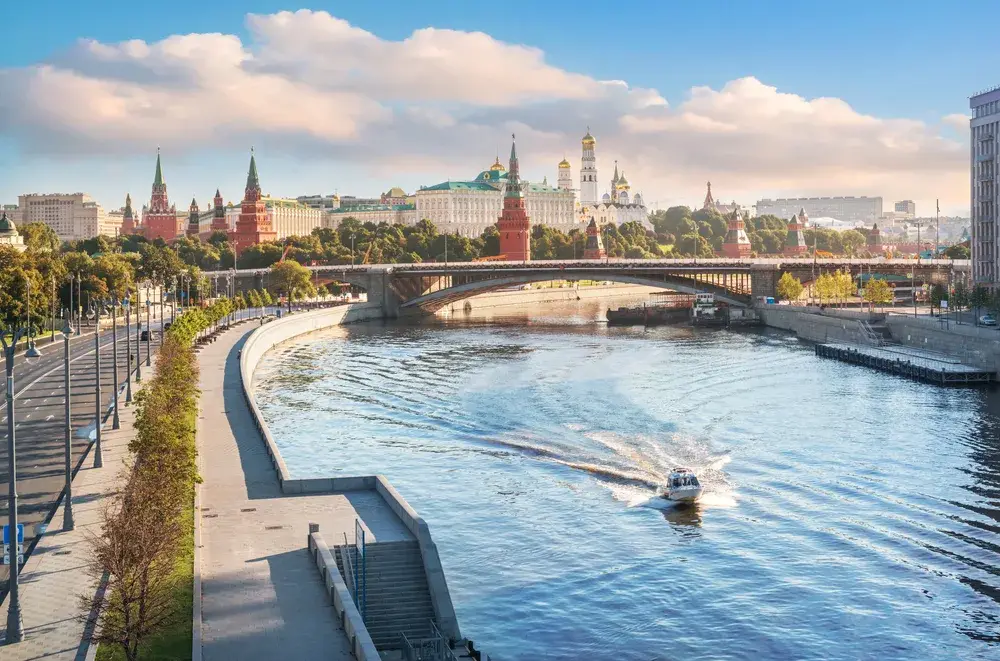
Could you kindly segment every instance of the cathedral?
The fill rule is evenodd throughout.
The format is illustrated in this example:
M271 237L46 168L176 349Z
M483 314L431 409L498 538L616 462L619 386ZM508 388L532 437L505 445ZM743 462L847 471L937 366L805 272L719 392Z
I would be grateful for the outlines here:
M598 224L613 223L619 225L628 222L640 222L649 229L648 211L640 193L631 194L631 187L623 170L619 173L618 162L615 161L614 173L607 191L598 198L599 190L599 181L596 163L596 139L590 134L589 127L582 141L582 155L580 177L578 212L581 222L587 223L593 217ZM560 188L565 174L566 178L570 180L569 163L564 160L560 165Z

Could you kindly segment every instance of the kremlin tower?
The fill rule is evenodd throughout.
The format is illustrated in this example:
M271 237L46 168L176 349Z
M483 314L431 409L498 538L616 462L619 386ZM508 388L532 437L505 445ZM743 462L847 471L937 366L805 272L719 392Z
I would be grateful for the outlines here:
M526 212L524 195L519 177L519 167L513 133L505 196L504 194L502 213L496 224L499 232L500 254L510 261L527 261L531 259L530 250L530 220Z
M748 237L746 233L743 219L738 209L734 209L732 213L727 219L727 224L728 230L723 245L722 253L724 257L731 258L740 258L749 257L751 252L751 245Z
M808 250L803 231L808 219L803 208L798 216L792 216L787 226L787 232L785 245L783 251L783 256L802 256L806 254Z
M590 221L586 229L586 240L583 259L601 259L606 258L607 254L604 248L601 233L597 225L595 218L591 217Z
M251 156L244 198L242 202L241 209L232 243L234 251L237 256L250 247L262 242L275 240L277 236L268 217L266 206L263 200L253 151L251 148ZM503 244L501 236L501 249Z
M229 228L226 216L224 201L218 188L213 201L213 216L211 226L211 232L217 232L229 233Z
M143 209L143 233L146 238L151 241L158 238L168 241L175 239L178 234L178 221L176 207L169 204L166 185L163 179L159 149L158 148L155 174L149 206Z
M192 198L191 204L189 208L189 214L188 223L186 231L186 235L191 238L198 239L200 232L200 210L195 198Z
M131 205L131 199L130 194L127 194L126 199L126 203L123 212L123 220L121 233L124 235L131 235L136 233L137 225L135 221L135 215Z
M702 210L714 210L716 206L711 190L711 183L707 181L707 191L705 199L703 205Z

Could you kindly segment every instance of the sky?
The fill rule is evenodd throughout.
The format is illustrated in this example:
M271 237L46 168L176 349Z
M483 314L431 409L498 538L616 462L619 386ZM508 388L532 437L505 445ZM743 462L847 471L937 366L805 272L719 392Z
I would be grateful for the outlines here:
M218 187L228 201L242 199L250 148L254 147L264 193L291 197L311 193L375 196L395 185L411 191L443 181L469 179L509 152L511 133L516 134L523 177L555 183L558 163L565 155L578 178L581 138L589 127L596 139L601 193L608 187L615 161L650 206L700 205L709 179L717 199L752 204L759 198L825 195L882 195L888 210L894 200L915 199L919 215L931 215L937 198L944 214L969 215L968 96L1000 83L1000 50L983 46L970 55L970 42L990 40L971 28L996 24L1000 11L996 1L842 0L832 3L773 0L525 3L425 2L318 2L302 7L259 0L155 3L38 0L1 3L0 91L0 203L15 203L26 192L87 192L108 209L121 207L126 193L148 201L158 147L171 200L185 208L193 195L204 206Z

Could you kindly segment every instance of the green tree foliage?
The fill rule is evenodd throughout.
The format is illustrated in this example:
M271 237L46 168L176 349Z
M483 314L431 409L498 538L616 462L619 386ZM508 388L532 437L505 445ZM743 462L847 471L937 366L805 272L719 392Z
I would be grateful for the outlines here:
M894 296L892 289L887 281L880 278L870 278L866 283L864 290L864 300L868 302L871 306L888 304L893 302Z
M61 243L55 231L49 225L39 222L23 224L17 228L22 237L27 250L35 252L47 252L58 251Z
M947 289L941 284L935 284L931 287L930 294L930 300L932 309L936 308L940 309L942 301L947 300Z
M990 290L981 285L976 285L969 295L969 305L976 311L976 322L978 325L978 318L980 310L989 306L992 298Z
M860 231L853 230L846 230L840 233L840 238L844 253L852 256L858 253L866 244L866 237Z
M800 297L804 288L800 280L794 277L790 272L783 273L776 286L776 292L780 299L794 301Z
M971 252L968 246L961 244L958 244L948 247L944 252L945 257L957 260L959 259L966 260L971 258Z
M287 296L292 297L296 291L303 292L312 290L311 274L308 269L296 262L291 260L286 261L276 265L271 269L271 280L279 291Z
M970 302L970 294L968 288L964 282L960 281L955 284L951 297L949 299L949 306L957 310L962 310L969 306Z

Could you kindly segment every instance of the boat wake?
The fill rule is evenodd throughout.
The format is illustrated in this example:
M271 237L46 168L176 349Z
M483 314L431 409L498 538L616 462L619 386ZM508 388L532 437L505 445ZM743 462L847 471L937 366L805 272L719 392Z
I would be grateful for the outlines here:
M718 508L736 506L735 490L723 469L732 459L728 453L715 453L703 442L676 434L660 439L647 436L624 436L611 432L584 432L578 429L572 429L583 442L561 443L552 442L544 443L520 439L494 440L495 443L533 457L589 473L611 492L613 497L631 507L644 507L662 510L676 509L679 505L658 495L673 468L680 465L691 467L705 488L697 503L699 507Z

